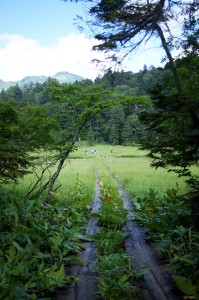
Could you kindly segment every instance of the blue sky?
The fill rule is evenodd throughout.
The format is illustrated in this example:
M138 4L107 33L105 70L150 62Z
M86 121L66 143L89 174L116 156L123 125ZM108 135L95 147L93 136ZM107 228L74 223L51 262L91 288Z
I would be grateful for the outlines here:
M0 26L0 33L17 34L23 35L28 38L36 39L43 45L48 45L56 41L59 36L63 36L70 32L78 32L78 30L74 24L74 19L77 14L84 13L80 5L75 3L67 2L60 0L0 0L1 13Z
M7 81L19 80L28 75L41 75L52 76L57 72L62 71L66 71L88 78L94 79L103 71L99 68L89 62L94 58L103 58L103 54L99 54L90 50L95 43L94 39L90 39L85 33L80 33L75 23L76 14L83 16L85 11L81 2L76 4L69 1L65 2L61 0L0 0L1 15L0 22L0 79ZM157 52L158 43L156 44L150 44L142 49L134 53L133 57L127 60L123 67L124 71L131 71L136 72L143 68L144 64L149 65L160 66L163 55L159 50Z

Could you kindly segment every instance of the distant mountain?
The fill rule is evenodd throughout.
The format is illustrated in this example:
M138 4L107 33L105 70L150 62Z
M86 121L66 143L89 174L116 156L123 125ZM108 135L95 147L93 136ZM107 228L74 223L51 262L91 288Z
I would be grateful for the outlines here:
M86 79L82 77L81 76L66 72L59 72L55 74L52 78L56 79L57 80L61 83L72 83L76 81L80 81Z
M26 85L28 85L32 83L34 84L38 83L42 83L41 84L47 81L49 77L57 80L61 83L72 83L76 81L80 81L85 79L84 78L78 75L73 74L68 72L62 71L64 72L59 72L55 74L55 75L51 77L43 76L28 76L18 81L14 81L4 82L4 81L0 79L0 92L3 88L5 90L12 86L18 85L21 89L22 88Z

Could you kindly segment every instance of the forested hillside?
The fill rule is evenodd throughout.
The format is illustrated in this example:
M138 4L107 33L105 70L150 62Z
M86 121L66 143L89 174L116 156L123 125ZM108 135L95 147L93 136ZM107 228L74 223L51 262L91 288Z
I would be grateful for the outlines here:
M90 144L102 142L113 144L129 145L135 143L139 143L142 138L147 134L145 125L139 119L139 113L147 108L145 104L139 104L139 100L138 103L120 105L112 106L105 110L87 124L85 131L81 135L81 140L87 140ZM100 78L98 78L93 82L89 80L83 80L79 83L83 85L102 84L104 90L112 88L112 93L129 97L134 98L142 96L148 96L152 87L159 84L160 85L169 80L171 74L169 70L159 68L157 69L152 66L148 71L146 65L141 72L136 73L128 72L114 72L110 71ZM51 97L47 91L48 86L53 79L49 79L43 83L35 82L28 83L22 89L18 84L0 92L0 99L7 102L11 101L15 101L18 109L25 107L29 104L33 104L43 107L49 106L50 97ZM67 124L63 124L64 128Z
M4 82L4 81L0 79L0 91L5 90L16 85L23 89L25 87L34 84L39 83L41 84L47 81L49 77L57 80L61 83L72 83L78 80L83 80L84 78L80 76L67 72L62 71L64 72L59 72L54 75L50 77L46 76L27 76L20 80L16 81L12 81Z

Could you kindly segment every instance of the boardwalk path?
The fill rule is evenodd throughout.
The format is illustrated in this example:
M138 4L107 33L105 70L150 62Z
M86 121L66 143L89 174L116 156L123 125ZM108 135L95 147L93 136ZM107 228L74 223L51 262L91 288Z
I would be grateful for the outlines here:
M76 276L80 279L73 285L67 286L61 289L57 290L56 294L53 300L97 300L97 287L95 279L96 276L93 265L96 260L96 247L94 241L89 242L84 242L83 245L85 248L85 250L81 252L80 257L84 263L81 265L76 265L71 267L66 270L68 275ZM101 206L100 194L99 179L97 179L96 184L95 193L93 201L91 205L91 213L98 213ZM97 224L97 220L91 218L86 228L86 234L91 235L97 233L100 229Z
M128 218L127 223L123 230L128 233L128 236L125 243L126 251L131 258L132 266L136 266L142 269L147 267L149 271L145 273L143 281L141 285L141 300L179 300L181 299L174 293L172 281L169 275L160 263L151 245L145 242L145 229L139 225L135 218L132 208L131 201L119 182L112 176L110 170L107 170L114 180L118 188L119 194L123 201L125 207L128 211ZM95 277L96 276L93 265L96 260L96 247L94 241L90 242L85 242L84 245L85 249L80 256L83 260L83 264L79 266L75 265L66 270L68 275L76 276L80 279L73 285L69 286L57 290L56 294L53 300L97 300L97 287ZM96 181L96 192L91 207L92 213L98 213L101 206L100 195L99 178ZM86 228L86 234L94 234L100 231L96 220L91 218ZM131 300L138 300L136 299L128 299ZM117 300L121 299L113 299Z
M169 274L160 263L158 259L152 246L145 241L146 235L145 233L146 231L135 219L131 202L127 194L124 190L119 182L115 180L115 182L118 188L120 196L123 200L124 206L128 211L128 221L125 227L124 226L124 230L128 235L125 244L126 251L131 258L132 266L136 266L142 269L147 268L150 270L144 275L144 279L141 286L141 292L142 300L180 300L180 298L174 293L173 288L173 284L171 278Z

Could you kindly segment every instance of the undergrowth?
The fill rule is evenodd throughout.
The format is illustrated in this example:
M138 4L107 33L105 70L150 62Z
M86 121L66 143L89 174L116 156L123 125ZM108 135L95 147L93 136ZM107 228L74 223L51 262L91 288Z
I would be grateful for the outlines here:
M191 226L191 210L185 202L184 196L178 194L179 191L178 186L175 188L169 189L163 194L157 194L154 190L150 190L149 194L144 197L139 197L135 198L134 203L137 217L149 230L148 240L152 242L159 253L172 272L174 281L184 296L184 299L199 299L199 232L197 231Z
M1 191L0 218L0 229L1 233L0 240L1 245L0 256L0 299L4 300L29 299L51 299L52 294L56 288L68 284L75 282L78 278L65 274L65 264L74 263L78 264L82 261L74 255L82 250L81 241L85 239L84 232L84 225L87 219L89 213L86 205L77 205L84 201L83 192L83 187L79 181L76 186L76 192L70 195L66 195L55 193L52 196L49 204L43 206L43 199L41 198L25 201L20 194L14 193L10 191Z

